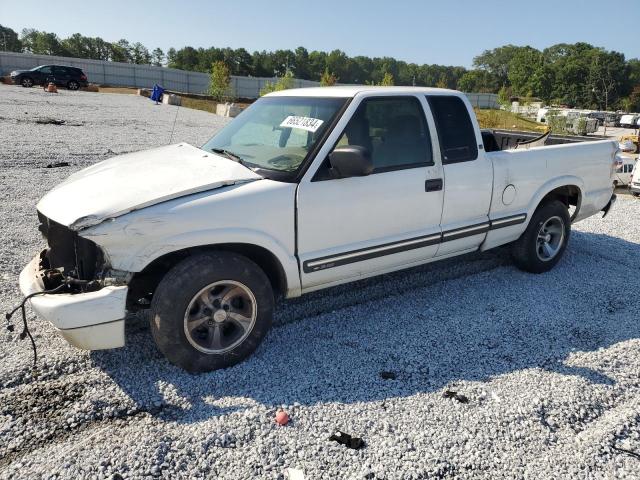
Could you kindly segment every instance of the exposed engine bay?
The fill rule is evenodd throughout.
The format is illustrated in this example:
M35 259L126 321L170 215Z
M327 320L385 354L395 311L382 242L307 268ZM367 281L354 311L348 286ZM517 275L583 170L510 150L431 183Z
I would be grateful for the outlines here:
M39 228L49 247L40 253L40 273L43 286L45 290L57 289L63 285L56 293L82 293L96 291L107 285L126 284L129 280L127 272L116 272L109 270L102 250L93 242L80 236L77 232L50 219L38 212L40 223Z

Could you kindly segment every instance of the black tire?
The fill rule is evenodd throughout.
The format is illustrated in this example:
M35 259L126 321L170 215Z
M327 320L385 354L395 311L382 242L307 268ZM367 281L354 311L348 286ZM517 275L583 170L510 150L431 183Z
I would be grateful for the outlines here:
M70 90L74 90L72 91L78 90L80 86L78 82L73 80L68 82L67 87Z
M151 332L158 348L170 362L192 373L206 372L231 366L245 359L257 348L270 328L272 321L274 301L272 288L267 276L257 264L242 255L229 252L210 252L196 255L186 258L167 273L158 286L153 296L150 314ZM239 330L238 323L229 317L225 320L214 319L222 307L218 299L213 301L218 302L215 313L211 310L207 321L188 335L187 330L193 302L202 297L200 293L213 284L226 281L233 282L249 290L255 301L252 311L255 316L251 328L244 329L247 338L240 337L240 343L221 353L206 353L195 346L209 334L202 331L211 332L219 327L223 333L227 321L233 333Z
M511 253L515 265L522 270L537 274L549 271L558 263L566 248L570 237L571 223L567 207L561 201L553 200L540 205L533 215L527 228L520 238L513 244ZM552 235L546 231L542 231L543 227L549 228L553 224L562 235L552 257L546 259L546 250L540 246L540 242L550 244L551 238L555 240L560 236L552 236L548 242L539 239L539 235Z
M34 80L29 77L23 77L20 81L21 85L25 88L31 88L34 84Z

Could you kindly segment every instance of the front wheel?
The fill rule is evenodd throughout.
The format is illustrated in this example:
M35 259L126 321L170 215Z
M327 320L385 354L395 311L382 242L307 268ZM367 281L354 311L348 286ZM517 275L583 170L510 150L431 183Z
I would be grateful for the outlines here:
M554 200L541 205L533 215L527 228L520 238L512 245L512 257L517 267L525 271L533 273L542 273L551 270L558 262L562 256L569 240L571 223L567 208L561 201Z
M258 265L244 256L229 252L212 252L188 257L167 273L156 289L151 304L151 329L156 345L169 361L193 373L210 371L231 366L248 357L258 346L271 326L274 301L272 289L268 277Z
M21 79L21 85L26 88L31 88L34 84L33 80L29 77L25 77Z
M79 89L79 83L75 81L71 80L73 81L68 82L67 86L69 90L74 90L74 91Z

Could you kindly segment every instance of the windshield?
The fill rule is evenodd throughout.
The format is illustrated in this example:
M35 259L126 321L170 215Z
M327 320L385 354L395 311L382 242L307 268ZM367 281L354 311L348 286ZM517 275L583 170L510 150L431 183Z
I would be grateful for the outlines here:
M248 167L285 172L292 172L298 169L315 144L325 131L340 108L346 102L346 98L308 97L264 97L258 100L205 144L202 148L207 151L225 155L236 159Z

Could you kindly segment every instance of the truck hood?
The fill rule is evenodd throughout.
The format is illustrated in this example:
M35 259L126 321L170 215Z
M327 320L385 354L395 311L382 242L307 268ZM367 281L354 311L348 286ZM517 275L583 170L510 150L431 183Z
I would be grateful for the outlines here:
M204 151L185 143L173 145L118 156L99 163L73 174L43 197L36 208L45 216L76 231L98 224L107 219L114 218L139 209L180 197L230 185L258 180L262 177L238 163L224 157Z

